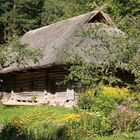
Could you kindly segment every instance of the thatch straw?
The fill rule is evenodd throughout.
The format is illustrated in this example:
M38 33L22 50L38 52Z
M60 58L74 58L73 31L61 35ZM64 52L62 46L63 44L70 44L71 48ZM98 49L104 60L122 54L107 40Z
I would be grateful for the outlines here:
M111 19L108 15L101 11L94 11L82 15L71 18L52 24L51 25L36 29L37 30L32 30L28 32L21 38L21 42L29 44L29 46L35 48L39 48L41 49L43 54L43 58L37 63L33 63L32 61L28 61L28 66L26 66L27 69L32 68L36 69L39 68L49 67L53 65L58 65L63 63L62 60L60 61L57 50L58 49L67 47L67 41L74 32L81 27L86 23L90 22L94 23L96 20L103 23L108 25L108 28L111 28L110 27L118 30L115 26ZM18 64L14 63L9 67L2 70L1 69L1 73L6 73L14 71L18 71L23 69L23 66L19 67L18 68Z

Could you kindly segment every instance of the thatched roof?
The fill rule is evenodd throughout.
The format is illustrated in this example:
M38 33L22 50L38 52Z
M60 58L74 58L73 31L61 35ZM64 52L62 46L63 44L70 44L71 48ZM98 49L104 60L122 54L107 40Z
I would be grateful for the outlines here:
M75 31L87 23L93 23L97 21L105 24L109 26L106 26L112 30L116 30L119 31L115 26L115 25L112 21L108 15L101 11L94 11L88 13L71 18L52 24L44 27L29 31L21 38L21 42L27 44L29 44L30 47L36 48L40 48L42 51L43 55L42 59L40 59L38 63L33 63L32 61L28 61L28 66L24 66L28 69L31 68L35 69L38 68L42 68L49 67L53 65L58 65L64 63L61 61L63 61L58 54L57 49L63 48L67 48L68 46L67 40L68 40ZM18 67L18 64L15 63L10 66L10 67L2 69L1 73L6 73L14 71L22 70L24 68L22 67Z

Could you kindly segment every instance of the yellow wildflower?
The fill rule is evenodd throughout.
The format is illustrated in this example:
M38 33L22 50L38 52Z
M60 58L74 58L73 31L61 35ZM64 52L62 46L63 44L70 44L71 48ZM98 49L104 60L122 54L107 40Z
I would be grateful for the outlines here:
M82 115L78 114L67 114L65 118L64 117L64 122L79 122L80 120L80 116Z
M118 98L124 98L130 96L130 93L128 89L126 88L113 87L109 86L103 86L102 88L102 92L103 94L112 96Z

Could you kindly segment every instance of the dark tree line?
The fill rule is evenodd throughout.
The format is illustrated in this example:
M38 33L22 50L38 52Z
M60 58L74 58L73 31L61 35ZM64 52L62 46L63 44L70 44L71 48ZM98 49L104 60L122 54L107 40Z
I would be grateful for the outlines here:
M106 2L106 7L105 9L120 27L127 30L125 26L129 28L131 28L131 27L130 23L127 23L128 18L131 18L135 20L137 19L139 15L140 3L136 0L84 0L68 0L70 1L62 0L1 0L0 3L0 43L4 43L8 41L9 38L16 35L20 36L24 34L26 32L30 30L59 21L70 17L90 11L95 9L96 8L93 2L96 2L97 5L101 6L105 4ZM130 21L128 22L134 22L132 21L134 20Z
M0 28L1 32L0 33L1 39L1 43L8 41L8 39L14 36L18 35L18 36L22 35L26 32L32 29L39 27L40 23L40 14L42 9L43 3L43 1L41 0L2 0L0 4Z

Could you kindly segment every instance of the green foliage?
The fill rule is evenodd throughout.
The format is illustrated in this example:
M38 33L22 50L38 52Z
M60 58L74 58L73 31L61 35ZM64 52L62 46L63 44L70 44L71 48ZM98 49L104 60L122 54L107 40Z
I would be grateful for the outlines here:
M87 135L92 136L97 134L98 135L109 135L118 132L135 131L140 129L140 118L139 113L134 111L130 108L127 106L123 106L124 103L125 104L130 105L125 97L122 103L122 100L121 103L122 105L117 105L117 103L120 103L120 100L116 99L116 98L111 96L107 94L101 94L101 93L94 96L94 92L93 90L89 90L88 89L87 94L83 94L80 96L78 104L79 108L85 110L89 112L85 114L88 115L82 119L82 122L79 122L79 127L77 128L83 128L79 131L83 132L83 135ZM126 89L120 90L126 92ZM109 91L110 93L110 89L109 87ZM130 106L133 108L135 108L131 106L133 105ZM101 131L100 129L101 127Z
M118 131L122 132L129 131L135 131L140 129L140 117L138 113L133 111L129 108L125 106L117 106L115 110L113 111L111 115L111 119L110 119L111 121L112 129L114 129L114 131Z
M102 135L100 136L104 135L108 135L112 134L112 128L111 130L110 120L106 117L98 112L96 114L96 112L94 113L85 113L85 115L83 115L80 121L80 125L82 128L83 129L88 132L85 132L89 134L86 134L90 136L93 137L91 136Z
M97 112L92 112L82 111L82 109L79 113L75 114L74 114L72 109L67 109L62 107L44 106L36 107L30 106L22 106L10 107L0 106L0 111L1 113L0 120L4 117L5 117L5 121L4 121L2 126L0 121L1 130L0 135L0 139L2 138L4 140L9 140L9 136L12 140L23 140L21 139L28 140L44 139L51 140L64 140L75 140L79 138L83 139L86 137L89 139L94 139L92 138L98 139L98 136L103 136L107 135L116 134L116 131L120 131L125 132L125 130L129 131L138 130L139 128L139 118L138 113L131 111L133 110L127 109L122 112L123 108L121 111L116 109L110 114L109 112L107 116L106 116L101 112L103 111ZM8 113L10 117L6 118L6 116ZM125 135L130 135L127 133L125 133ZM112 136L110 137L114 137L116 136Z
M107 115L110 114L115 107L115 99L111 97L101 94L97 94L95 97L93 94L87 95L89 94L85 94L81 95L78 101L78 105L80 109L81 107L81 109L93 112L99 112L105 114L103 115Z
M5 0L1 2L1 12L0 21L2 25L3 29L2 33L3 35L3 40L6 41L11 37L14 35L22 35L27 31L31 29L36 28L39 26L40 20L40 14L43 2L43 0L14 0L8 1L10 0Z
M112 134L112 131L109 119L107 118L103 115L98 112L98 113L81 112L80 117L80 121L79 118L76 122L76 120L71 120L71 121L66 123L66 126L68 131L67 135L71 137L71 135L73 139L78 139L76 138L83 136L81 137L87 136L93 138L91 137L96 137L98 135L102 136L103 135L108 135Z
M23 67L27 65L28 65L27 59L28 60L32 60L35 64L38 60L38 59L42 57L42 55L40 49L35 49L29 48L27 44L21 44L18 38L16 37L15 37L11 39L11 41L6 44L0 45L0 62L1 68L9 67L11 65L16 62L19 66L21 65Z
M95 10L96 6L92 2L96 2L97 5L101 6L105 4L106 2L106 7L105 9L111 16L118 25L123 25L121 24L125 22L122 27L123 31L132 30L133 30L133 27L131 27L132 20L129 22L127 22L127 17L129 16L133 18L134 17L139 17L139 5L140 5L138 0L130 0L126 1L114 0L104 0L106 1L100 0L71 0L68 2L64 0L11 0L13 1L7 0L1 0L0 3L1 8L0 11L0 25L1 23L0 30L3 30L2 31L0 35L3 39L0 41L4 40L16 33L16 34L21 35L25 32L27 31L43 25L47 25L61 20L64 19L90 11Z
M135 90L139 91L140 89L139 87L140 83L140 73L139 68L140 70L140 64L139 66L140 62L140 57L139 50L135 55L134 57L133 55L133 57L129 64L130 68L132 72L132 74L133 72L136 78L135 81L137 84L137 85L133 87Z
M0 106L0 113L1 111L0 120L0 125L2 130L0 133L0 140L2 136L2 139L5 140L10 140L8 139L10 136L11 140L20 140L18 139L29 140L42 139L53 140L51 139L58 140L63 138L67 139L67 130L65 126L61 123L59 123L65 116L67 114L71 112L72 112L72 110L61 107L45 106L38 106L40 107L34 106L18 106L12 107Z
M90 95L87 95L87 98L84 94L83 98L81 98L81 103L79 100L79 108L81 108L89 112L85 112L85 115L81 115L81 118L79 122L78 121L79 124L77 130L79 127L79 132L81 136L82 135L80 132L83 132L83 135L88 135L92 137L92 136L99 135L109 135L118 132L135 131L140 129L140 117L138 112L134 111L130 108L127 106L121 105L117 105L117 102L111 97L105 96L107 95L98 94L95 97Z
M126 36L121 32L117 32L116 30L110 31L110 34L108 31L105 26L99 25L101 24L95 25L85 24L85 26L75 32L75 33L69 42L70 43L74 46L69 50L60 50L60 51L64 56L66 62L73 63L73 65L72 65L68 68L69 74L66 78L67 81L73 81L80 86L91 85L95 84L97 88L98 87L102 84L117 84L118 82L122 82L120 78L115 77L115 73L117 72L117 69L119 69L131 71L130 66L129 68L129 63L138 50L138 42L136 42L132 39ZM79 39L81 41L76 41Z
M95 112L102 112L106 115L107 115L112 112L112 111L115 107L115 103L116 103L114 99L112 97L101 95L103 94L99 94L99 96L98 94L96 98L95 96L95 100L94 103L92 107L92 111Z
M43 11L42 9L41 18L41 25L46 25L60 21L74 16L79 15L85 12L87 12L87 9L85 5L86 5L86 2L79 0L72 0L68 1L64 0L44 0Z
M67 132L67 127L64 125L60 125L56 123L52 122L48 122L44 123L42 127L37 127L35 132L33 129L29 129L21 119L17 117L16 117L14 118L5 124L1 131L0 135L0 139L9 140L35 140L40 139L55 140L68 139Z
M78 100L78 104L79 108L83 109L84 110L91 110L94 103L95 97L91 94L92 95L83 94L81 95L80 96Z
M45 109L38 108L38 109L19 107L14 108L6 107L0 105L0 123L2 123L6 120L8 120L15 115L22 116L20 119L16 117L6 124L2 130L2 139L10 137L14 139L21 137L27 139L24 137L35 139L72 139L71 136L75 137L75 139L79 139L80 135L85 136L108 135L113 133L113 131L120 131L124 132L126 130L131 131L139 129L139 116L135 113L131 111L126 111L122 112L118 110L113 111L115 102L113 98L101 94L94 96L96 92L98 93L99 88L102 83L112 84L113 83L117 83L119 79L114 78L114 74L117 67L128 70L135 74L137 85L134 89L139 89L140 81L140 68L139 39L139 33L140 29L139 20L139 7L140 5L138 0L104 0L94 0L99 6L107 2L106 10L114 20L117 26L125 32L125 37L114 37L116 38L108 37L103 31L101 36L91 28L77 35L87 39L89 37L95 37L102 40L103 44L102 46L96 46L92 45L91 47L96 48L104 47L110 52L103 56L98 49L93 52L89 51L90 49L85 52L87 58L90 56L99 56L103 59L108 61L104 68L101 65L88 63L80 57L72 53L77 51L72 51L71 55L72 61L77 62L69 68L70 73L66 80L75 81L79 86L86 85L94 85L96 89L93 94L83 94L80 98L78 104L80 108L94 113L84 114L79 122L74 122L70 124L63 125L63 124L52 123L52 121L59 122L69 111L61 108L51 109L43 107ZM29 30L46 25L83 13L93 10L96 10L92 0L72 0L68 2L64 0L0 0L0 43L8 42L5 44L0 45L0 60L1 68L7 67L16 61L20 65L27 65L25 59L31 59L36 63L40 55L39 50L33 50L25 45L20 44L18 39L10 40L11 37L17 35L21 36L22 35ZM81 47L82 41L81 44L76 44L77 48L83 51L82 47L86 48L86 45ZM107 47L110 46L110 41L117 46L115 49ZM23 131L23 127L26 123L28 125L28 129ZM109 57L113 53L117 54L115 58ZM113 110L111 119L107 117ZM139 109L139 103L137 108Z
M23 130L25 126L20 120L18 117L13 118L9 123L8 121L5 125L4 123L4 126L1 131L0 135L0 139L9 140L9 139L12 140L19 139L23 140L21 139L26 139L26 137L23 132Z
M10 136L11 140L19 140L19 138L23 139L24 140L28 140L43 139L52 140L53 138L57 140L62 137L66 137L67 139L67 135L60 135L64 133L63 129L64 130L67 131L65 128L65 124L64 127L62 123L59 124L59 120L61 123L61 119L63 119L65 115L71 112L72 112L72 110L61 107L45 106L10 106L1 106L0 104L0 113L1 111L0 120L0 126L2 130L0 133L0 140L2 136L2 139L5 140L10 140L8 139Z
M106 7L103 9L108 12L120 29L121 28L127 35L128 33L129 37L126 37L125 42L123 41L118 40L119 43L122 47L118 53L118 54L119 61L116 60L115 59L115 63L117 61L116 65L120 62L122 63L126 61L129 65L129 67L135 75L140 75L138 70L139 62L137 59L139 57L139 53L136 55L137 50L135 46L136 43L139 42L139 18L139 7L140 5L138 0L131 0L125 1L117 0L111 1L113 0L104 0L106 1L100 0L71 0L68 2L64 0L11 0L13 1L7 0L1 0L0 3L0 43L3 43L7 41L13 36L17 35L21 36L22 35L26 32L32 29L46 25L77 15L90 11L95 10L96 6L92 2L96 2L97 5L101 6L105 4L106 2ZM91 73L88 74L90 75L84 77L85 79L82 83L89 83L89 79L91 79ZM1 56L5 56L5 60L7 54L3 54L3 51L5 51L5 47L4 50L0 52ZM86 67L90 67L85 65L81 64L86 70ZM91 67L94 68L96 69L96 66ZM81 71L82 77L83 77L84 72L83 75ZM100 71L102 75L102 71L98 70L99 71ZM130 58L132 58L131 61L130 60L129 62ZM126 41L127 41L129 42L127 44ZM139 81L139 78L136 80ZM134 60L134 63L130 63L133 62ZM0 48L3 49L3 47ZM121 54L123 53L124 55Z
M100 25L102 24L97 24L93 25L88 23L80 29L75 32L75 33L68 42L69 43L74 46L67 50L68 49L59 50L62 55L64 56L66 64L69 63L73 63L68 68L69 73L65 80L66 81L72 81L79 86L91 86L93 85L98 88L100 85L105 84L116 84L122 80L116 77L115 78L115 73L117 70L117 68L128 69L127 64L130 59L134 53L134 50L137 50L137 44L135 47L133 43L133 49L128 47L131 42L132 45L132 40L128 41L128 38L121 32L113 31L110 33L107 31L106 26Z

